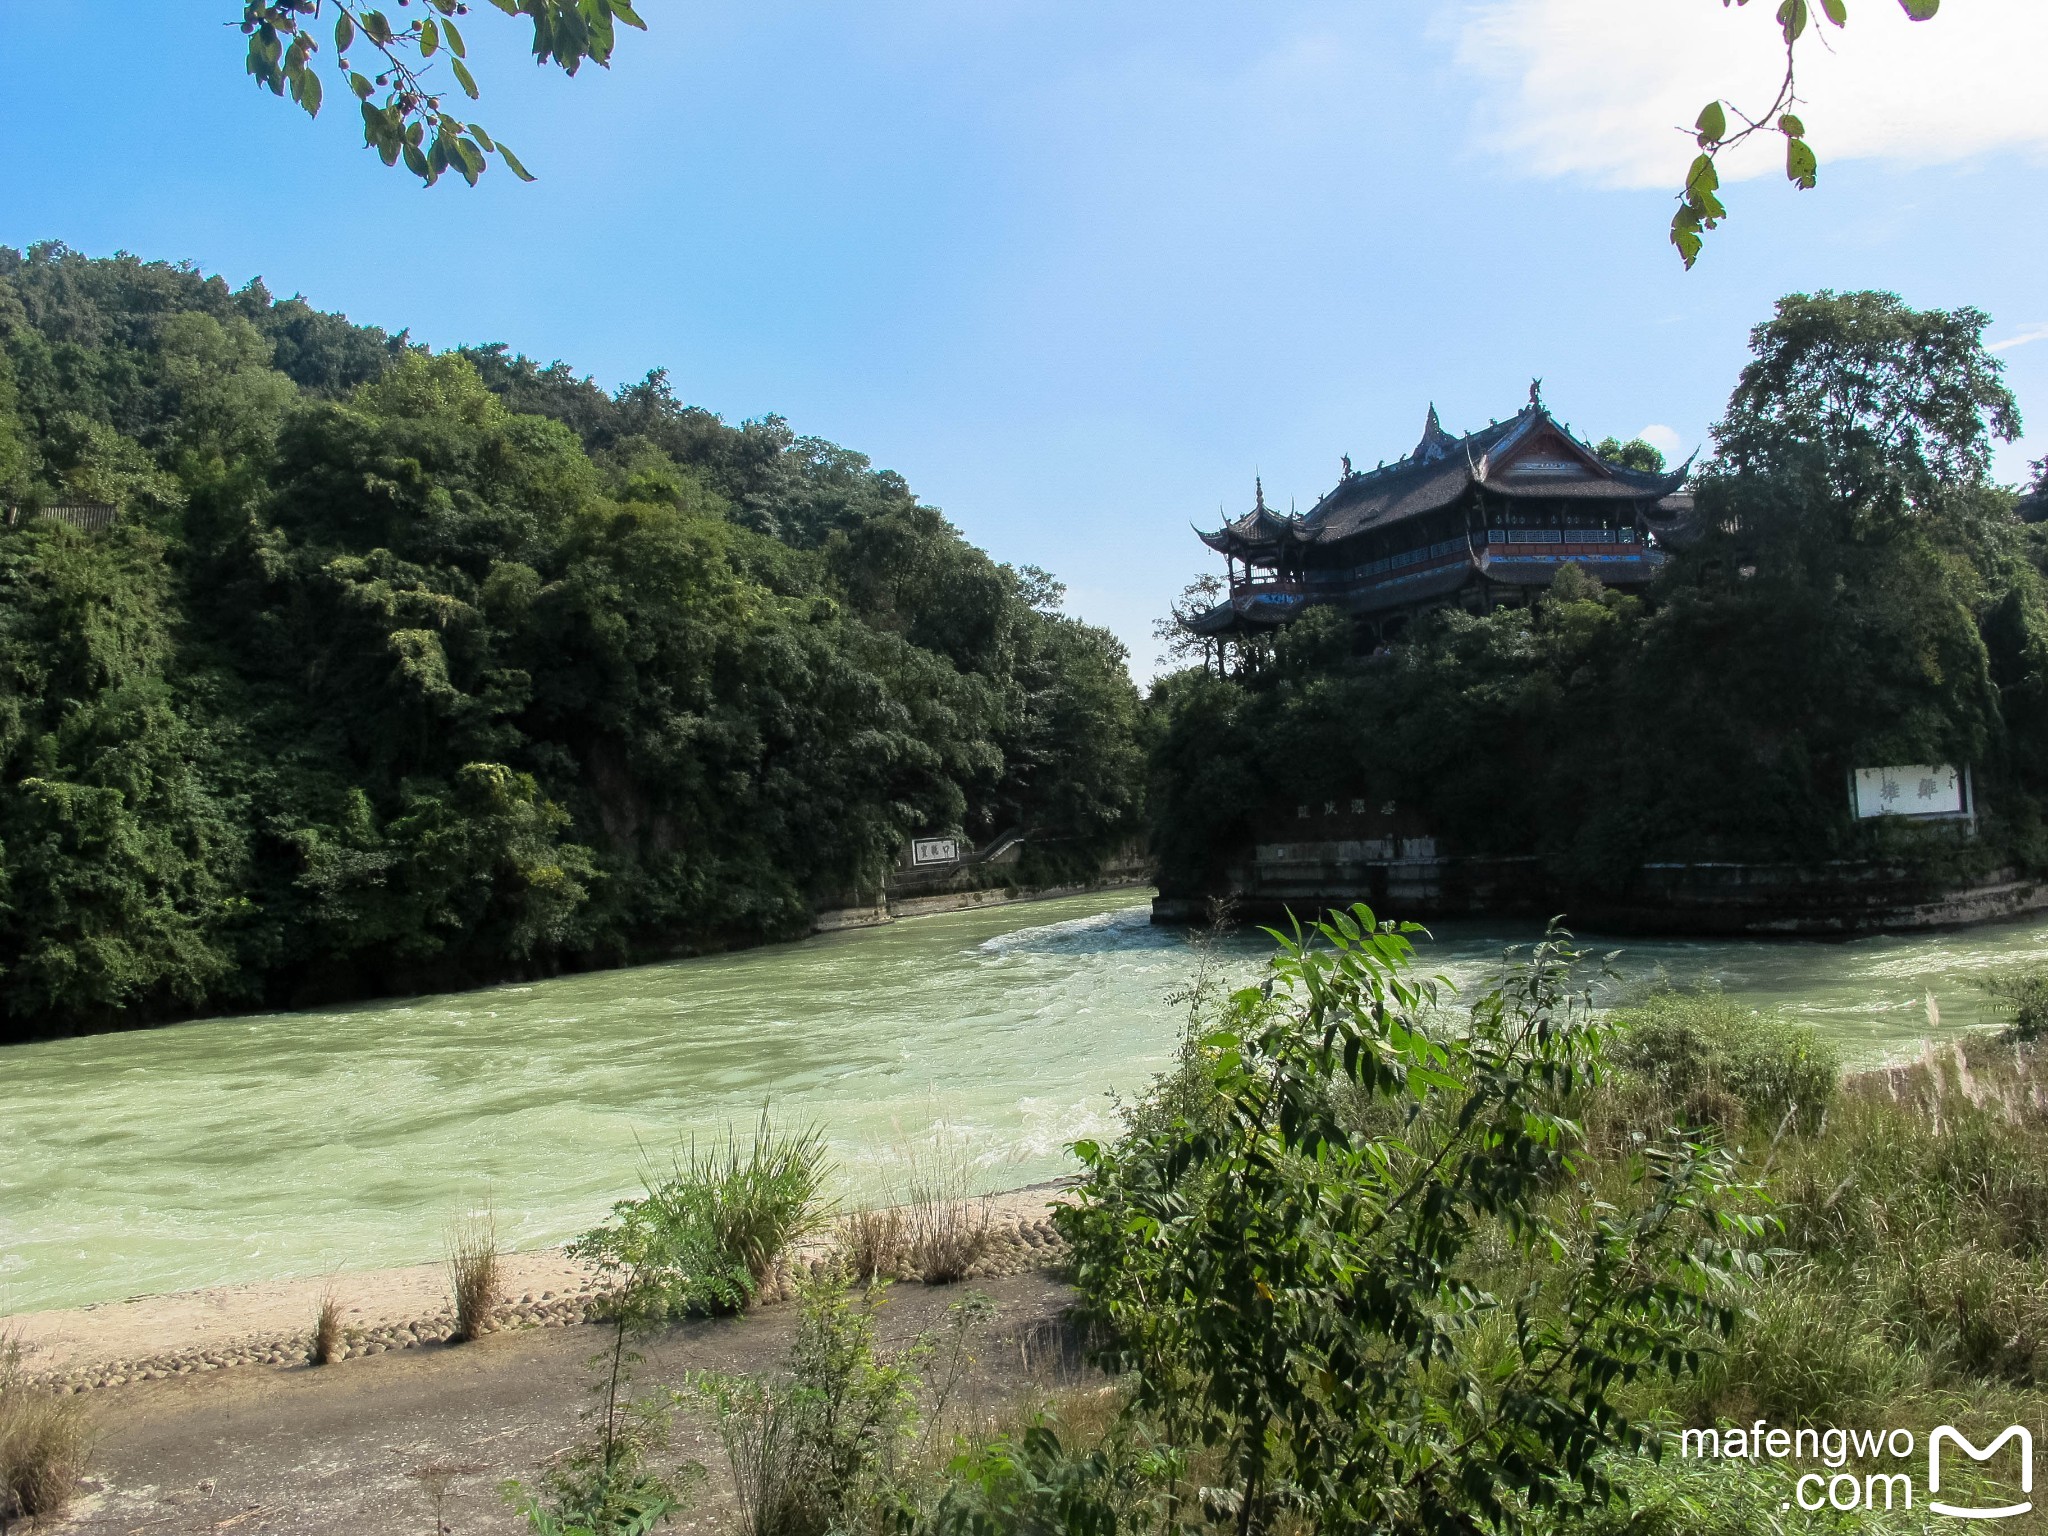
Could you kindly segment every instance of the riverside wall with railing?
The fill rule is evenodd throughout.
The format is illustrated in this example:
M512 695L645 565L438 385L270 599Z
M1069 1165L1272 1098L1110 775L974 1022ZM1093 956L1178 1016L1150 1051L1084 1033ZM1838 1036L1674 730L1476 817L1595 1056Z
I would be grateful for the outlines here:
M1364 902L1379 914L1417 920L1510 917L1542 919L1558 914L1587 931L1670 934L1832 936L1964 926L2048 911L2048 882L2011 867L1949 878L1897 861L1878 859L1795 862L1672 861L1643 864L1619 888L1595 889L1566 882L1541 857L1483 857L1446 854L1430 836L1259 843L1228 868L1224 886L1212 892L1163 891L1152 906L1155 923L1202 923L1216 898L1228 899L1240 921L1270 921L1291 914L1301 917Z
M1141 843L1134 841L1116 850L1086 878L1049 881L1027 880L1024 856L1029 834L1012 830L977 848L953 838L922 839L907 848L880 892L854 893L821 907L812 920L814 933L878 926L898 919L1031 900L1043 900L1152 883L1153 869ZM950 844L951 853L919 862L919 844Z

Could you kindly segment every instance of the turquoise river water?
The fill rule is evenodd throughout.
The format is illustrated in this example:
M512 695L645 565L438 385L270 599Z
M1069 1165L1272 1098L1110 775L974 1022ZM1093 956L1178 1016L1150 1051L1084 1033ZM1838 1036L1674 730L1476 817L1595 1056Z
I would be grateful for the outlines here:
M465 993L65 1040L0 1050L0 1314L167 1290L437 1259L450 1215L487 1201L512 1244L534 1246L582 1231L686 1139L747 1127L766 1101L781 1124L816 1122L828 1135L847 1195L884 1194L901 1175L901 1150L949 1137L988 1187L1013 1187L1070 1171L1064 1146L1113 1124L1111 1092L1137 1090L1169 1059L1180 1021L1166 999L1193 966L1183 935L1150 926L1141 895L1122 893L927 918L756 951ZM1618 966L1627 974L1715 980L1733 995L1816 1023L1858 1061L1875 1061L1988 1021L1971 976L2048 949L2046 920L1924 936L1846 942L1624 941ZM1530 936L1501 926L1452 925L1423 947L1427 964L1468 989L1494 970L1502 944ZM1232 963L1253 970L1264 940L1243 935L1226 946Z

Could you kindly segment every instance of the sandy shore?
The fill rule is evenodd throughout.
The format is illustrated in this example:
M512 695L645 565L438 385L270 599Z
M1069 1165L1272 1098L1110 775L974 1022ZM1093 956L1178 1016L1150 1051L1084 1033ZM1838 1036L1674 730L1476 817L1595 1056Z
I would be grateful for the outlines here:
M303 1348L323 1298L332 1292L341 1305L354 1353L376 1353L445 1335L452 1314L445 1266L428 1265L229 1285L56 1310L0 1316L0 1334L15 1339L30 1374L79 1387L258 1363L280 1363ZM559 1247L505 1255L500 1290L511 1326L546 1326L580 1321L595 1285L591 1273ZM1042 1247L1047 1237L1046 1218L1059 1186L1043 1185L993 1196L988 1202L999 1255ZM800 1247L799 1263L819 1257L832 1245L829 1233Z

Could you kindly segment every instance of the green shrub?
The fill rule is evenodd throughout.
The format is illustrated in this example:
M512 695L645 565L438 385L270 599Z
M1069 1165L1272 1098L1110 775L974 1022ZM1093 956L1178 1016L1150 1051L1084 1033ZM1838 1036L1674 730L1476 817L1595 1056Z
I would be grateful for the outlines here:
M701 1152L693 1145L676 1163L671 1178L648 1186L644 1198L616 1203L611 1221L569 1245L572 1253L597 1267L614 1297L630 1296L635 1309L670 1316L728 1313L744 1309L790 1244L818 1226L827 1159L821 1133L813 1127L791 1136L778 1134L764 1111L750 1145L742 1145L730 1129L725 1146Z
M896 1498L900 1457L916 1419L916 1372L908 1361L884 1362L875 1351L875 1311L882 1291L872 1286L856 1305L842 1277L834 1275L803 1288L801 1315L786 1377L775 1379L705 1372L692 1380L690 1394L710 1408L732 1474L743 1536L816 1536L877 1524Z
M2021 1041L2035 1041L2048 1031L2048 966L2030 965L2012 968L1985 978L1977 984L1993 998L2008 1019L2008 1036Z
M637 1336L665 1321L672 1292L668 1278L643 1268L608 1271L611 1340L608 1349L590 1360L598 1402L582 1416L597 1423L595 1436L556 1457L533 1492L514 1479L500 1487L536 1536L641 1536L685 1507L706 1476L700 1463L682 1461L662 1470L654 1463L670 1446L673 1403L663 1398L634 1398L630 1384L642 1357L631 1345Z
M1080 1454L1063 1445L1054 1422L1040 1420L1014 1436L1003 1435L962 1452L949 1465L947 1483L935 1507L918 1527L929 1536L1113 1536L1120 1530L1143 1530L1153 1523L1142 1519L1144 1502L1153 1491L1141 1471L1111 1455L1112 1441Z
M1071 1246L1084 1317L1128 1374L1134 1408L1177 1445L1214 1448L1216 1508L1235 1510L1239 1530L1266 1531L1282 1519L1320 1530L1481 1530L1514 1523L1518 1510L1599 1490L1598 1459L1643 1440L1622 1389L1690 1374L1705 1343L1735 1321L1726 1293L1761 1225L1731 1208L1730 1153L1692 1146L1648 1147L1598 1201L1577 1177L1577 1126L1564 1110L1600 1067L1603 1032L1587 1014L1566 935L1554 934L1474 1009L1468 1032L1433 1028L1433 989L1415 976L1409 941L1361 907L1282 944L1266 982L1233 993L1222 1026L1203 1043L1215 1105L1200 1117L1138 1115L1115 1146L1077 1145L1087 1173L1056 1219ZM1404 1109L1400 1136L1361 1133L1344 1107L1339 1085Z
M1778 1015L1746 1009L1716 991L1656 990L1614 1009L1613 1059L1636 1088L1649 1090L1643 1108L1677 1115L1689 1128L1712 1126L1734 1133L1753 1125L1771 1131L1788 1118L1801 1130L1817 1129L1836 1091L1840 1065L1838 1051L1809 1026L1792 1023Z

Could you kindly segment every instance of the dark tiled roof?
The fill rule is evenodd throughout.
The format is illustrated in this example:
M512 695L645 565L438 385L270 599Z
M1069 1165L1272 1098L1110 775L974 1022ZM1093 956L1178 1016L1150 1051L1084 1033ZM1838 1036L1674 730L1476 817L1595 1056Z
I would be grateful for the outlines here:
M1508 497L1535 497L1571 500L1637 499L1654 498L1667 494L1670 483L1669 476L1640 476L1633 472L1617 468L1613 480L1563 481L1553 484L1525 481L1515 483L1490 480L1483 482L1489 491Z
M1674 548L1682 548L1697 541L1701 532L1694 495L1689 491L1681 491L1661 498L1645 511L1644 525L1660 544Z
M1239 553L1262 553L1285 544L1331 543L1452 505L1475 483L1503 496L1602 501L1660 499L1673 494L1687 475L1690 463L1669 474L1647 474L1599 460L1536 402L1513 417L1458 438L1443 431L1432 405L1421 440L1407 457L1374 470L1351 472L1300 518L1280 518L1262 505L1203 539L1211 548ZM1553 432L1568 445L1571 458L1598 469L1580 471L1585 477L1551 479L1544 475L1497 473L1499 461L1543 428Z
M1263 500L1262 480L1255 479L1255 507L1242 517L1227 523L1215 534L1196 532L1204 543L1220 552L1249 545L1262 547L1273 546L1288 539L1298 525L1298 519L1282 516L1267 508Z
M1549 586L1563 565L1575 565L1608 583L1643 583L1651 579L1664 557L1654 550L1638 549L1628 554L1548 556L1493 556L1487 562L1484 572L1490 581L1512 586Z
M1242 629L1261 629L1274 627L1292 617L1301 610L1305 600L1301 595L1260 592L1239 593L1187 622L1185 627L1197 634L1213 635L1233 632Z
M1402 606L1455 592L1472 580L1474 568L1472 559L1462 558L1452 565L1368 586L1350 595L1346 605L1355 613L1369 613Z

